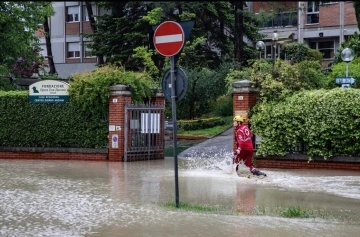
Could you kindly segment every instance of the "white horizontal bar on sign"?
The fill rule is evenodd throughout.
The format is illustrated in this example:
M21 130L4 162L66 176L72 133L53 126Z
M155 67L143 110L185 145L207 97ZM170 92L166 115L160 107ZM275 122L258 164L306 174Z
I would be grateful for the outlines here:
M171 35L157 36L155 38L155 44L168 43L175 42L179 42L183 41L183 39L182 34L173 34L175 35Z

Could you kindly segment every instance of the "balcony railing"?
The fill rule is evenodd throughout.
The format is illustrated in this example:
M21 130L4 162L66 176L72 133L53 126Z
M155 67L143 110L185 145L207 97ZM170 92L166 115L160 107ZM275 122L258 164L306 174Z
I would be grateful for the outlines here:
M297 12L285 12L281 13L278 13L274 15L273 19L269 20L268 22L264 22L262 26L261 24L260 27L265 28L285 27L297 26L298 22L298 16Z

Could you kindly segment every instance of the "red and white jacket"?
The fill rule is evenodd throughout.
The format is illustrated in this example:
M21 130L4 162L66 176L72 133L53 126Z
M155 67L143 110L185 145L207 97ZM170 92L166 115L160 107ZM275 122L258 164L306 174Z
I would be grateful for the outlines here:
M235 133L236 145L237 143L237 148L239 148L242 150L253 150L252 135L253 135L251 130L246 126L242 124L240 124L236 129Z

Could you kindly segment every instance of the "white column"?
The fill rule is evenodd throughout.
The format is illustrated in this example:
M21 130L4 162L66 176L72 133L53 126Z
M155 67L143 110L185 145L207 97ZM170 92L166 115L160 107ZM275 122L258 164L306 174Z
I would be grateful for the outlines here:
M342 1L339 2L340 12L340 27L339 31L340 29L339 38L339 45L344 39L344 2Z
M306 3L304 2L298 2L298 43L303 43L304 20L304 11Z

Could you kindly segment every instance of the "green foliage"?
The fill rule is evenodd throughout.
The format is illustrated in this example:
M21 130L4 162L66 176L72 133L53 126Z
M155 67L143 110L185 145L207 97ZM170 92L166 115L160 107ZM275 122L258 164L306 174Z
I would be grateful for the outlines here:
M100 67L91 72L80 73L73 75L73 79L70 84L69 91L71 98L79 104L83 111L88 111L105 115L107 114L108 103L108 99L110 95L110 86L121 84L126 85L131 87L133 101L142 101L146 98L150 97L152 93L152 88L154 88L154 82L148 74L144 73L125 71L123 68L110 65Z
M348 37L350 38L346 41L342 41L339 48L338 48L334 58L334 64L342 63L343 62L341 58L341 53L345 48L349 48L353 50L355 58L360 56L360 36L358 32L354 32L354 35Z
M103 148L107 146L107 128L108 123L107 119L98 113L87 114L83 113L76 103L54 104L38 104L28 103L28 91L14 91L4 92L0 91L0 128L0 146L17 147L58 147L81 148Z
M212 112L209 113L218 116L232 116L233 114L233 99L231 95L232 94L226 94L219 96L217 99L213 100L210 101L210 107L212 111Z
M234 50L234 30L235 32L233 3L231 1L209 2L140 2L127 1L123 2L98 2L97 4L109 10L109 14L98 16L96 24L97 32L83 35L95 42L89 45L94 55L102 55L106 56L107 63L118 63L128 69L136 71L143 71L144 67L155 79L161 76L152 73L155 65L160 72L166 65L166 59L162 56L151 51L154 50L153 39L153 26L167 20L178 21L194 20L195 24L190 35L189 42L186 43L179 64L188 67L194 67L198 66L205 67L216 68L223 62L233 58ZM258 25L259 21L255 18L254 14L244 11L244 34L249 40L256 41L262 37L258 32ZM255 49L244 44L244 58L249 59L256 56ZM144 50L148 50L150 54L145 54ZM153 60L153 64L148 60Z
M294 64L279 59L275 62L274 69L271 62L262 59L254 62L251 67L245 68L240 71L232 71L227 75L226 80L228 92L232 92L232 83L241 80L246 79L254 82L256 87L260 89L260 100L264 102L269 101L279 101L283 100L297 91L313 89L317 89L325 87L327 79L323 73L322 75L320 64L315 61L304 61Z
M258 155L283 155L287 154L292 146L298 146L303 143L307 149L306 153L309 157L320 156L327 158L336 155L358 156L360 153L360 143L354 141L360 140L360 108L358 105L360 102L360 95L359 90L351 89L336 88L331 90L314 90L297 93L281 102L260 103L254 107L251 119L252 128L255 134L259 135L263 140L257 151Z
M358 29L360 29L360 2L358 1L353 1L353 4L355 12L356 19L357 21Z
M54 13L51 2L21 1L10 1L8 2L0 2L0 22L1 28L0 37L0 73L6 73L4 75L9 75L12 69L13 69L18 58L23 58L24 60L23 64L41 63L41 58L38 53L39 52L38 39L34 33L44 21L44 17L52 15ZM6 68L8 70L1 70L2 69Z
M136 48L135 47L133 57L138 59L142 61L143 63L142 67L143 67L145 71L149 73L152 77L153 78L160 78L160 71L152 59L153 56L158 54L156 50L152 50L147 47L141 46L140 46Z
M310 49L308 45L304 43L290 43L288 44L284 44L283 47L283 52L287 54L286 55L287 59L292 61L294 63L298 63L305 60L309 60L316 61L320 64L322 61L323 57L321 53L318 50Z
M346 73L346 64L345 62L341 62L334 65L333 65L331 74L328 77L328 81L329 87L338 87L340 86L335 84L335 78L338 77L345 77ZM355 58L354 60L348 63L348 73L349 77L352 77L356 79L355 83L352 87L356 88L360 88L360 58Z
M16 84L6 80L0 77L0 91L11 91L20 90L20 87Z
M214 127L219 125L223 125L227 122L220 117L214 117L212 118L197 119L191 120L180 120L178 121L178 125L179 129L182 129L186 131L189 130L196 130Z
M288 207L290 208L285 208L285 209L281 211L281 216L289 218L311 218L315 217L314 214L313 210L309 209L304 209L300 207Z
M206 68L188 69L185 70L187 75L188 86L184 98L177 103L177 114L179 119L192 119L200 117L205 114L212 112L212 108L210 105L213 100L226 93L225 78L229 71L233 67L233 63L225 63L220 66L218 70L211 70Z

